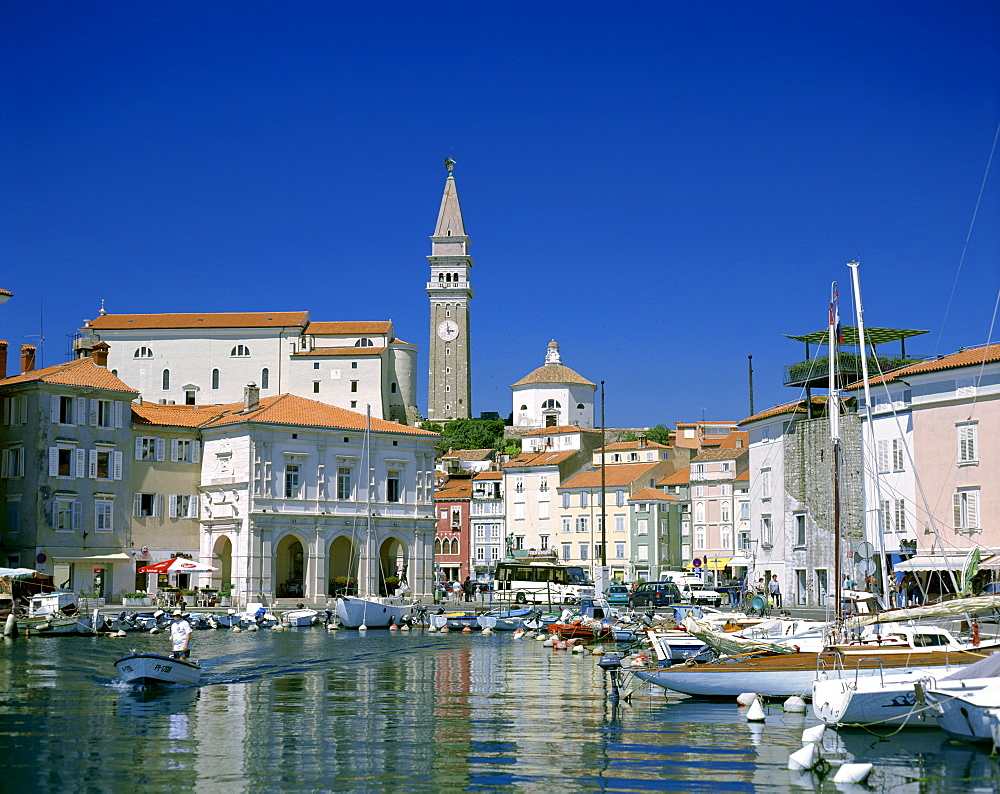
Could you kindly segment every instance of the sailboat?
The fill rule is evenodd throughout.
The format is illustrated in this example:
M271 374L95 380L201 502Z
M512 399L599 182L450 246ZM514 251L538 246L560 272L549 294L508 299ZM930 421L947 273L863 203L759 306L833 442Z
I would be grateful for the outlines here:
M365 630L371 628L386 628L401 623L404 617L409 617L412 610L412 604L404 604L402 599L397 596L385 597L369 592L372 578L370 567L373 563L378 561L378 553L373 553L372 498L371 464L370 459L371 418L369 406L366 412L366 421L362 459L363 471L367 474L366 481L364 553L369 569L365 577L359 577L359 596L344 595L337 598L336 611L341 625L345 628Z

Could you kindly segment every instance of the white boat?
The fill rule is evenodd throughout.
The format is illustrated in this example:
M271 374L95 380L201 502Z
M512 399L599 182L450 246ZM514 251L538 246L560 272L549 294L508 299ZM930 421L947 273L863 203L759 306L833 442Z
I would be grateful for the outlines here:
M814 682L812 690L812 708L816 717L828 725L886 727L933 728L938 726L938 712L925 701L921 693L929 689L955 696L977 692L998 682L997 675L1000 671L1000 652L976 662L929 671L925 669L886 675L876 666L877 675L854 676L848 670L844 676ZM869 659L860 658L857 665L865 664Z
M239 625L244 628L255 625L259 628L269 628L278 624L279 620L267 607L263 602L249 602L246 609L239 617Z
M363 626L367 628L386 628L394 624L399 625L403 618L409 616L413 605L402 603L398 597L376 597L364 598L344 596L337 599L336 609L341 625L345 628L355 629Z
M28 616L16 620L18 631L27 635L36 634L59 635L86 635L94 633L94 621L91 616L79 614L77 607L77 594L72 591L57 590L49 593L36 595L30 599Z
M958 692L949 688L938 688L925 691L924 696L938 714L938 726L954 738L967 742L989 744L996 749L1000 744L1000 680L994 678L990 684L974 691Z
M282 624L292 627L303 627L310 626L319 621L319 614L317 610L306 608L300 608L283 613L281 617Z
M201 666L198 662L173 658L172 656L152 653L138 653L134 651L115 662L119 680L126 684L145 686L171 684L196 685L200 682Z

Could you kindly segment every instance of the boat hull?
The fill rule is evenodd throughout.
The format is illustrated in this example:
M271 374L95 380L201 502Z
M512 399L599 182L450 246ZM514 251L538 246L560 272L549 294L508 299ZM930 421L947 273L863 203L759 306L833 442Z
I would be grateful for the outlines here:
M304 609L300 610L295 610L287 612L282 615L282 622L287 625L293 627L302 627L309 626L318 621L318 611L310 609Z
M199 663L174 658L165 655L144 653L134 653L120 659L115 662L119 680L126 684L143 686L177 684L186 685L196 685L200 682L201 668Z
M365 599L348 596L338 598L336 607L338 617L342 626L346 628L358 628L363 625L369 628L387 628L391 625L399 623L403 617L409 615L411 610L411 606L394 603L386 603L373 599Z
M938 726L952 737L966 742L996 745L1000 734L1000 685L996 684L994 678L994 683L973 693L960 694L951 689L938 688L927 692L925 696L939 711Z

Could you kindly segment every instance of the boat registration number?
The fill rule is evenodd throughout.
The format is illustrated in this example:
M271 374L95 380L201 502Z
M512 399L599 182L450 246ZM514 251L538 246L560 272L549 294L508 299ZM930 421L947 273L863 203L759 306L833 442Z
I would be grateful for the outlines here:
M172 669L172 665L158 664L154 666L154 670L162 672L168 672Z

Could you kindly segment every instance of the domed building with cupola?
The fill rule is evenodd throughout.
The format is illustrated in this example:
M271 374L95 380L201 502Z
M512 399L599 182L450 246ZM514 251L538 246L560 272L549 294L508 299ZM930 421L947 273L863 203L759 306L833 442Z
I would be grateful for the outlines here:
M594 408L596 385L562 363L558 343L553 339L548 345L544 364L512 385L512 412L514 429L521 430L550 427L573 426L588 429L594 429Z

